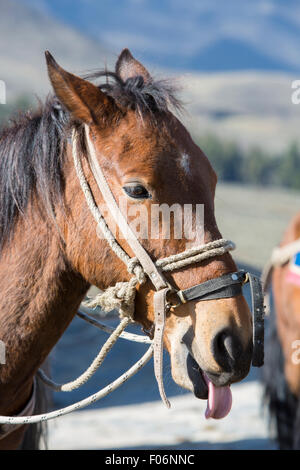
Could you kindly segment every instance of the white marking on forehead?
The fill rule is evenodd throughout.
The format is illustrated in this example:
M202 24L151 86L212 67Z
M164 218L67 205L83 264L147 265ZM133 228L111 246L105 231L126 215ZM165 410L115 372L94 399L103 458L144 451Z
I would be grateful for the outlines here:
M190 164L190 157L187 153L183 152L180 159L180 164L184 171L185 171L186 175L189 175L191 171Z

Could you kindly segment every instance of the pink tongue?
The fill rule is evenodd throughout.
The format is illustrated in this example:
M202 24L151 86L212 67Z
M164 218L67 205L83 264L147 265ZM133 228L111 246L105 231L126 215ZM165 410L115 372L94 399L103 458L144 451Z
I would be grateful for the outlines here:
M215 387L213 383L208 378L204 372L203 376L206 382L208 389L208 393L207 408L205 414L206 419L212 418L217 419L221 419L228 415L231 409L232 403L232 396L230 386L222 387Z

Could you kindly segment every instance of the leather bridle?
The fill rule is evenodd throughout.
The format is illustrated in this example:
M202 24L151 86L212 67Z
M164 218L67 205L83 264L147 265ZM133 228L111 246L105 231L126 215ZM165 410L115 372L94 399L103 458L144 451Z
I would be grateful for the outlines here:
M154 319L155 323L154 344L154 369L161 397L166 405L170 406L164 391L162 377L163 338L166 314L170 306L168 299L168 294L174 291L178 299L178 304L184 303L194 300L207 300L233 297L242 294L242 286L249 281L252 295L253 323L253 354L252 365L259 367L263 365L264 349L264 312L263 297L259 278L250 273L242 271L225 275L199 284L184 290L174 290L165 278L162 271L150 257L139 241L127 222L116 201L98 162L97 155L89 133L89 128L85 124L85 132L87 147L88 162L94 178L110 213L115 220L121 232L126 236L126 240L143 270L152 283L155 289L154 300ZM78 162L77 149L74 143L74 132L73 134L73 156L76 164L75 152ZM210 258L219 255L211 249ZM188 264L195 262L192 256Z

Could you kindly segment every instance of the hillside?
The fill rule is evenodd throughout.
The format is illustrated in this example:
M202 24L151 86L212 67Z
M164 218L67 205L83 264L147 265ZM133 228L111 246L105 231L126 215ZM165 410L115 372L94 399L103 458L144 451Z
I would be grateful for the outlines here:
M46 72L44 53L46 49L51 51L65 67L78 72L100 67L112 58L110 52L98 42L88 38L71 27L67 26L37 10L30 7L22 2L14 0L0 0L0 79L5 81L7 90L7 98L8 104L17 95L25 92L31 96L44 94L50 90Z
M133 43L128 35L124 34L118 43L114 43L114 26L110 24L111 12L107 12L107 1L101 2L104 11L91 24L90 31L85 30L79 21L80 12L83 20L91 17L91 11L96 11L100 5L89 2L90 7L94 5L94 10L86 8L84 13L82 1L78 0L74 9L70 9L68 17L66 7L68 1L56 2L21 0L0 0L0 80L6 81L7 93L7 111L16 98L25 92L32 101L37 95L43 98L50 89L44 58L44 50L49 49L61 65L77 74L112 64L123 47L132 46L132 51L138 58L142 57L139 40ZM166 67L167 59L160 69L160 46L156 43L156 55L152 57L145 55L146 59L145 63L156 76L172 76L177 77L186 111L181 117L194 136L200 137L208 133L215 134L225 139L231 139L246 147L257 145L275 152L282 150L293 140L300 141L299 126L300 107L291 103L292 81L300 77L296 74L282 71L273 72L269 71L222 71L206 73L175 71ZM236 68L240 62L234 55L230 55L231 47L245 60L249 60L249 53L254 54L253 45L243 39L233 40L219 39L219 33L214 35L214 40L207 42L207 49L200 48L197 53L213 60L226 49L226 53L221 60L228 58L227 68ZM163 18L168 9L153 1L152 8L156 18ZM146 0L135 6L136 21L143 10L150 12L150 4ZM127 0L128 12L125 8L122 0L118 6L126 19L134 0ZM262 48L256 56L256 64L263 63L268 69ZM179 7L176 1L170 10L170 16L174 21ZM190 2L186 14L186 22L190 17L194 3ZM168 49L177 52L176 42L169 40ZM110 40L110 49L104 33L111 27ZM99 34L93 36L93 25L97 20ZM205 15L197 12L200 25ZM123 28L133 25L133 18L128 24L124 22ZM268 64L277 59L270 56ZM186 49L184 57L188 60L189 54ZM144 53L152 49L144 46ZM249 6L247 2L249 12L256 4ZM101 28L105 18L108 22ZM243 53L247 47L248 56ZM148 35L147 27L143 34ZM212 1L210 9L216 3Z
M255 72L237 72L232 72L192 74L185 74L181 76L179 82L182 86L182 95L186 105L187 113L183 118L186 124L195 136L199 136L209 133L215 134L226 140L233 140L245 147L256 145L276 153L284 149L293 140L300 142L299 124L300 120L300 105L293 104L291 100L292 92L292 82L298 77L287 73Z

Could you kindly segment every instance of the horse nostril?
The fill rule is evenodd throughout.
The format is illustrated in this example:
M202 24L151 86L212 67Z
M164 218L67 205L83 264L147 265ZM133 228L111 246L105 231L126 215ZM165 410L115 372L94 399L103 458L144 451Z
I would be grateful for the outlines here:
M228 372L233 370L237 365L240 361L243 354L243 350L242 345L240 341L236 335L232 332L226 329L218 333L214 338L212 342L212 351L215 359L218 363L224 370Z
M226 351L232 360L235 361L237 357L239 357L242 352L240 345L240 343L235 340L233 336L226 336L224 340L224 346Z

